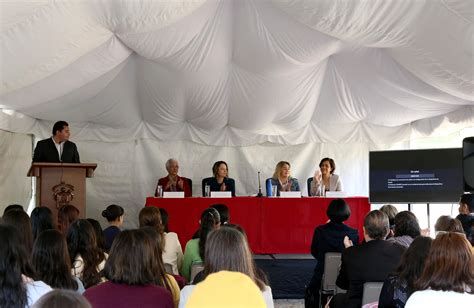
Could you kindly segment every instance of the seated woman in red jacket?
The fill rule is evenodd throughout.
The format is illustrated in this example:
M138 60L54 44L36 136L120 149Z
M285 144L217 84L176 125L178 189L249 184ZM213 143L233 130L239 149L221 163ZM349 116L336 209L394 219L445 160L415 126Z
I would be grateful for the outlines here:
M157 186L162 186L163 191L169 192L172 191L183 191L186 198L192 196L192 187L190 187L188 178L178 176L179 166L179 162L175 159L172 158L167 161L165 165L168 172L167 176L159 179Z

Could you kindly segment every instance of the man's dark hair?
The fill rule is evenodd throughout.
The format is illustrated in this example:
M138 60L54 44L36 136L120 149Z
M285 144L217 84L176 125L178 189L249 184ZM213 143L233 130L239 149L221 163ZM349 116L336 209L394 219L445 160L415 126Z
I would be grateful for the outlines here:
M224 224L229 222L230 219L229 210L227 206L223 204L214 204L209 207L211 207L215 209L219 212L221 225L225 225Z
M66 121L59 121L55 123L52 129L52 132L53 136L57 134L55 133L58 131L62 131L66 126L70 126L69 125Z
M466 193L461 196L460 202L466 204L470 213L474 213L474 194L468 193Z
M348 219L350 217L351 213L350 209L346 202L342 199L336 199L332 201L331 201L327 209L326 213L329 219L333 222L341 223Z
M385 239L389 231L389 220L386 214L379 210L373 210L366 215L364 219L364 226L366 234L372 239Z

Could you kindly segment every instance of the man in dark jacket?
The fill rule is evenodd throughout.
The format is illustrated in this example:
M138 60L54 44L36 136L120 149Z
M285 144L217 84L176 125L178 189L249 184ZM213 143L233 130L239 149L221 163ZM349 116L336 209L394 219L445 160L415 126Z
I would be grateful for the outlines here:
M474 195L470 193L466 193L461 196L459 203L459 214L456 218L461 222L462 226L467 238L472 242L472 228L474 225Z
M64 121L59 121L54 124L52 131L53 137L39 141L34 151L33 162L47 162L80 163L80 160L76 145L68 140L70 136L70 131L68 123Z
M389 221L386 214L378 210L375 210L368 213L364 220L364 236L366 243L358 246L352 246L345 249L342 254L341 267L336 283L338 287L347 290L347 294L338 294L333 298L330 307L361 307L363 291L363 286L365 282L383 282L398 264L405 249L403 246L386 241L385 238L389 232Z

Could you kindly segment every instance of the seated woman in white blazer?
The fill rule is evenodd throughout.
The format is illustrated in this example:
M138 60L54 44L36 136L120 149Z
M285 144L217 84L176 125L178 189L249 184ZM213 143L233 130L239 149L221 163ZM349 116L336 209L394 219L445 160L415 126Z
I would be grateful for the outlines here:
M326 157L321 160L319 164L319 169L316 170L313 180L311 183L310 196L317 196L321 195L321 185L324 185L326 191L343 191L343 186L342 181L338 175L334 174L336 168L334 160L331 158Z

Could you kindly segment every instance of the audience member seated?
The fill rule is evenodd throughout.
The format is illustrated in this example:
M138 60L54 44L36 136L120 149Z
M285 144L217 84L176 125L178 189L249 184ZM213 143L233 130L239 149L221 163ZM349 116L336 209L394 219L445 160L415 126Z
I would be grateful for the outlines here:
M53 229L56 229L53 225L53 215L51 210L47 207L35 207L31 213L30 219L32 228L33 240L37 240L36 239L42 231Z
M214 176L203 180L202 194L205 196L205 185L210 185L210 191L230 191L233 197L235 197L235 183L234 179L227 177L229 176L227 163L223 161L218 161L214 163L212 170Z
M67 234L69 226L75 221L79 218L79 210L75 207L72 205L66 205L62 207L61 207L58 212L58 230L62 232L65 236Z
M416 217L412 212L406 211L402 211L395 216L394 236L386 240L392 242L397 243L407 248L409 247L413 240L417 237L421 235L421 230Z
M190 281L191 267L194 262L202 262L204 255L204 251L206 243L207 235L212 231L220 227L220 218L219 214L217 210L213 208L207 208L202 212L201 217L199 222L200 226L199 233L200 237L198 238L189 240L186 245L185 250L184 256L183 265L181 269L181 275Z
M411 295L406 303L406 308L423 307L472 307L474 302L474 261L471 247L464 235L453 232L446 233L437 235L433 242L421 276L415 283L415 289L418 290Z
M73 291L61 289L57 290L54 290L41 297L33 306L32 308L61 308L65 307L70 308L92 308L92 307L85 297Z
M347 226L343 222L347 220L351 214L350 208L343 199L334 199L329 205L326 212L329 219L328 223L319 226L315 228L312 240L311 249L311 253L317 259L317 264L314 270L313 276L306 290L305 299L305 307L316 307L319 303L319 291L321 286L321 282L324 271L325 254L329 252L342 252L344 248L344 238L347 236L353 244L358 244L359 241L358 230Z
M87 218L87 220L92 226L93 227L96 238L97 246L102 252L105 252L106 251L105 244L105 239L100 223L96 220L91 218Z
M220 228L209 233L205 249L205 254L203 275L204 283L211 274L223 271L239 272L248 276L259 288L264 298L267 307L273 307L273 302L272 293L270 287L266 286L264 281L258 278L252 254L250 251L246 237L240 232L233 228ZM180 307L185 307L189 296L195 288L195 285L185 286L181 293ZM237 288L234 285L233 289Z
M461 222L457 219L447 215L443 215L445 216L440 216L437 220L434 227L435 229L435 233L442 232L458 232L462 234L464 233L464 231Z
M183 191L186 198L192 196L192 187L190 187L188 178L178 176L179 164L177 160L172 158L167 161L165 165L168 175L165 177L159 179L157 187L162 185L163 191L169 192L173 192L177 191L179 192Z
M3 223L13 226L17 231L21 238L21 240L26 250L28 256L30 256L32 250L33 244L33 238L31 225L29 216L26 212L18 210L11 210L4 214L3 219Z
M107 219L109 226L103 230L105 241L105 247L107 253L109 251L116 236L121 232L121 228L123 224L124 214L124 210L120 205L111 204L102 212L102 216Z
M29 258L22 240L16 228L10 225L0 224L0 278L0 307L30 307L43 295L53 289L42 281L34 281L34 272L29 262Z
M172 266L173 274L178 275L183 261L183 255L181 245L178 238L177 234L173 232L165 233L162 223L160 211L157 207L143 207L139 214L139 226L142 227L148 226L154 228L160 235L162 239L160 249L163 253L162 258L164 263L170 264Z
M384 204L379 210L386 214L387 215L389 219L390 231L387 237L387 239L392 237L394 236L395 218L395 217L398 213L398 211L396 207L390 204Z
M146 308L150 307L173 308L173 302L167 281L158 279L164 275L164 270L159 264L159 258L157 258L157 245L145 231L141 230L125 230L120 233L114 241L104 271L105 276L109 281L86 290L84 295L94 308L125 307L135 307Z
M152 239L155 244L155 252L156 258L159 264L158 265L160 269L159 273L157 273L157 278L164 286L165 279L167 284L166 288L171 292L174 306L178 307L180 296L180 288L176 278L181 276L174 276L166 272L165 266L162 257L163 254L161 249L162 245L163 238L161 234L152 227L146 226L139 229L143 231ZM181 277L183 280L185 279Z
M299 183L297 179L291 177L291 167L289 162L283 161L277 162L273 176L270 179L272 186L275 185L277 186L277 196L280 196L280 191L300 191ZM268 196L268 191L267 194Z
M164 229L164 232L168 233L169 231L170 233L168 223L169 219L169 215L165 208L159 208L160 213L162 221L162 225Z
M56 289L67 289L75 291L82 294L85 291L82 282L76 277L71 274L71 262L66 241L62 233L56 230L44 230L36 240L33 248L31 260L34 269L38 278L52 287Z
M215 208L218 212L219 212L221 225L222 226L230 222L230 216L229 209L226 205L222 204L214 204L209 207Z
M469 239L471 236L471 229L474 224L474 194L466 193L461 196L459 203L460 207L459 208L459 214L456 218L460 221L463 227L464 232Z
M309 194L311 196L321 196L321 185L324 185L325 191L343 191L343 185L342 181L338 175L334 174L336 167L334 160L331 158L326 157L321 160L319 164L319 169L316 170L313 179L311 183L311 188Z
M22 205L16 204L10 204L12 205L8 205L4 210L3 215L4 215L9 211L13 210L17 210L24 211L24 209Z
M107 255L98 248L95 232L93 227L86 219L80 219L73 222L70 226L66 237L68 246L69 255L71 260L72 268L71 273L82 281L86 289L103 282L102 271L104 268Z
M387 308L391 307L402 308L405 306L407 300L414 291L414 283L421 275L433 240L429 237L418 236L411 244L403 255L399 264L394 273L390 275L384 283L380 296L378 307L383 308Z
M400 260L405 248L395 243L392 243L384 240L389 232L389 223L387 215L377 209L368 213L364 219L364 236L366 243L356 246L348 247L342 252L341 268L335 284L340 288L348 291L344 294L338 294L334 296L330 304L331 307L360 307L362 302L363 286L364 282L383 282L396 267ZM345 241L346 246L349 242Z
M266 303L258 287L250 277L238 272L221 271L209 275L207 279L195 287L189 298L186 308L221 307L242 307L262 308L267 307Z

